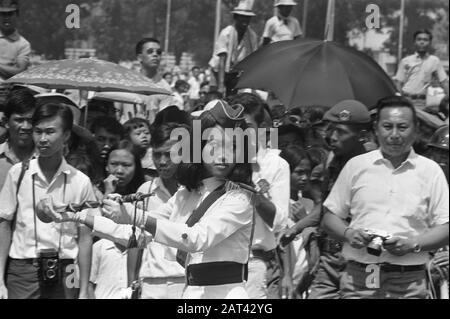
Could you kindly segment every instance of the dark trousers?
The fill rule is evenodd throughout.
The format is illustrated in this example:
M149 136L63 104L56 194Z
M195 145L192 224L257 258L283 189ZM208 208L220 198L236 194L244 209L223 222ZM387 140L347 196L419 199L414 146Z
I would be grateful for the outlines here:
M344 271L346 263L340 252L334 253L322 252L320 258L319 266L314 279L310 287L310 293L307 299L340 299L340 282L341 272Z
M77 299L79 289L67 287L66 283L69 275L71 275L70 271L66 269L68 265L61 265L63 268L61 272L62 276L61 280L57 283L50 285L44 285L40 283L38 271L39 269L37 263L30 262L29 260L13 259L9 259L6 274L6 286L8 290L8 299Z

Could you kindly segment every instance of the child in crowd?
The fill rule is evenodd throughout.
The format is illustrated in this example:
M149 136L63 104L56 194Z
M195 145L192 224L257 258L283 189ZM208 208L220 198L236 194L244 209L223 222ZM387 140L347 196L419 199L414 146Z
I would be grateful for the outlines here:
M292 226L298 221L303 218L312 211L314 204L313 200L305 197L309 192L309 184L312 168L311 160L307 152L297 145L289 145L281 151L280 156L287 161L290 167L291 175L290 189L291 187L290 205L288 227ZM295 296L295 288L306 273L308 269L306 252L303 246L303 240L300 236L289 245L285 249L285 254L283 254L283 264L284 268L282 282L282 294L284 298L291 298Z
M139 118L132 118L123 124L125 131L126 139L130 140L135 147L140 157L142 169L143 167L146 176L154 176L156 170L152 158L152 150L150 146L151 133L150 128L150 124L145 119Z

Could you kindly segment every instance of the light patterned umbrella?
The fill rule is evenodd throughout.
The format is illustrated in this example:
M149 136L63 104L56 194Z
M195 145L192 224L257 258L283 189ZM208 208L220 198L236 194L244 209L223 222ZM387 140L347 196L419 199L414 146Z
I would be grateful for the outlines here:
M135 71L126 68L114 63L92 58L83 58L79 59L71 59L50 61L31 68L12 77L4 82L35 85L51 89L74 89L94 91L115 91L139 93L144 95L159 94L168 94L172 93L164 89L145 76Z

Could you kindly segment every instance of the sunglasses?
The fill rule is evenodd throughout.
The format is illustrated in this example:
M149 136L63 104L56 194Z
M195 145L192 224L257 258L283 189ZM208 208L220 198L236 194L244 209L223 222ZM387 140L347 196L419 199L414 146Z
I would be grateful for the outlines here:
M162 54L162 50L160 49L156 49L150 48L146 51L148 55L149 54L152 54L156 52L157 55L161 55Z

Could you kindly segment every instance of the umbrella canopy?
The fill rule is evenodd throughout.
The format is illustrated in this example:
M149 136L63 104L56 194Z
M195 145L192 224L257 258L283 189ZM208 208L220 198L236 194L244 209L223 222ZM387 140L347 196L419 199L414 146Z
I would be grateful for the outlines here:
M102 100L112 102L117 102L131 104L140 104L144 103L144 99L141 95L133 93L125 92L100 92L95 94L92 98L93 99Z
M354 49L332 42L309 39L297 39L297 40L277 42L263 47L250 55L235 67L241 74L236 88L246 88L261 89L271 91L288 107L319 105L331 107L342 100L353 99L360 101L370 108L374 107L378 99L395 94L396 88L393 82L380 66L371 58L365 54Z
M4 82L9 83L15 83L35 85L47 88L56 89L74 89L94 91L117 91L138 93L147 95L156 94L169 94L172 93L162 88L146 77L135 71L126 68L114 63L92 58L82 58L80 59L71 59L50 61L29 69L16 75Z

